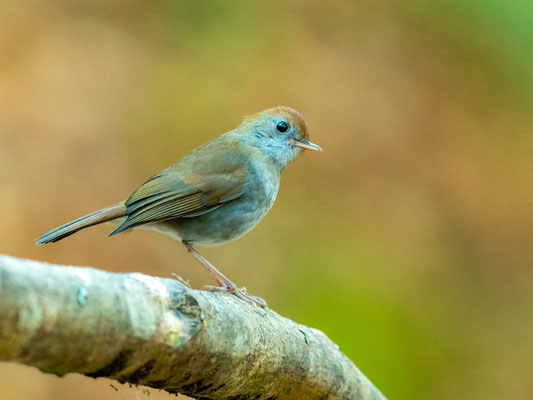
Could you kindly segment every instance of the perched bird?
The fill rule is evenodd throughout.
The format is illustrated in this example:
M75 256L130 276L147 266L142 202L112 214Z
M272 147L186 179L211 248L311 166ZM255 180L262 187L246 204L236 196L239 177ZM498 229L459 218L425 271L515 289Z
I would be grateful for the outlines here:
M196 148L175 164L153 176L123 201L74 220L45 233L36 240L37 245L58 241L82 229L108 221L116 221L119 225L109 236L134 228L151 229L170 235L182 241L188 251L201 263L217 282L218 287L208 286L209 290L231 292L249 303L266 306L264 300L248 294L237 286L198 253L192 245L214 246L239 238L256 226L272 207L278 192L281 172L304 150L321 151L320 147L308 141L309 137L308 128L301 114L290 107L278 106L245 118L238 127Z

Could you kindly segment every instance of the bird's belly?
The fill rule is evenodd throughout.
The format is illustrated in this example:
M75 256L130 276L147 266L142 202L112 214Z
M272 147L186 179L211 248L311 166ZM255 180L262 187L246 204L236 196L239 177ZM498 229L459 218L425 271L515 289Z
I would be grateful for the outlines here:
M224 204L212 211L199 216L159 222L151 226L151 228L191 243L206 246L215 246L239 238L255 227L268 212L274 203L277 194L279 183L271 185L263 185L255 190L251 191L237 199Z
M251 202L249 202L240 199L226 204L211 212L198 217L190 218L183 218L178 221L173 221L179 236L185 240L205 246L213 246L237 239L254 228L266 214L271 207L258 207Z

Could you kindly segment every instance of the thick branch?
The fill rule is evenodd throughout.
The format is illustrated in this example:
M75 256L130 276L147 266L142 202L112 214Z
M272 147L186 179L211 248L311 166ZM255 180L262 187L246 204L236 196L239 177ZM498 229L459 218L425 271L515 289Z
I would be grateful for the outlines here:
M58 266L0 255L0 360L17 362L37 367L45 372L60 375L75 372L94 377L105 377L205 399L385 399L382 395L339 349L320 331L297 324L269 310L249 305L232 295L191 290L176 280L152 277L138 273L118 274L89 268Z

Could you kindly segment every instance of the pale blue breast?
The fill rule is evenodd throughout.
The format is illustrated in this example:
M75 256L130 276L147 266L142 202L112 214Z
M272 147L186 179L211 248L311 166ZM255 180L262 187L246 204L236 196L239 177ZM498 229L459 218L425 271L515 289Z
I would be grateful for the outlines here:
M243 194L239 198L224 204L210 212L196 217L173 220L160 223L152 228L171 235L176 236L191 243L206 246L213 246L237 239L255 227L271 208L277 196L281 176L277 170L271 168L267 168L262 164L257 162L248 164L250 175L244 187Z

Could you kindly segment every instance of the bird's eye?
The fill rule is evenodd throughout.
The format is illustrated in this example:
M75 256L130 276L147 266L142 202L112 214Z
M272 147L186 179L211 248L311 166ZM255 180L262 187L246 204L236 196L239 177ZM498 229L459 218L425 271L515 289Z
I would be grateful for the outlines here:
M277 130L280 132L286 132L288 128L288 126L286 122L282 121L276 125Z

